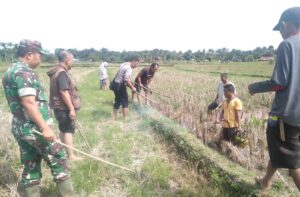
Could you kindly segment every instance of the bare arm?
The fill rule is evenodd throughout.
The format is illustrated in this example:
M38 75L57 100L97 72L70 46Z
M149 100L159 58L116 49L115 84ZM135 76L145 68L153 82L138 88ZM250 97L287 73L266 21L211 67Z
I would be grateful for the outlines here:
M149 86L152 82L153 78L151 78L150 80L149 78L147 85Z
M132 83L130 79L126 81L127 86L133 91L136 92L136 89Z
M214 101L218 101L217 100L219 96L218 93Z
M72 102L71 97L68 90L61 90L60 93L63 100L65 104L69 110L69 116L73 121L76 117L75 109Z
M24 96L26 97L21 97L21 103L25 110L28 115L33 122L40 128L42 133L44 137L47 141L54 141L56 140L56 136L55 135L52 131L51 129L43 118L38 108L35 98L35 96Z
M72 102L71 97L68 90L61 90L60 93L63 100L65 104L71 112L72 109L73 110L75 110Z
M141 72L140 72L137 77L137 82L138 84L137 85L141 86L142 85L141 82Z
M238 129L241 129L241 117L242 111L240 110L236 110L236 117L238 124Z
M221 122L223 119L224 115L224 111L223 109L219 115L218 121Z

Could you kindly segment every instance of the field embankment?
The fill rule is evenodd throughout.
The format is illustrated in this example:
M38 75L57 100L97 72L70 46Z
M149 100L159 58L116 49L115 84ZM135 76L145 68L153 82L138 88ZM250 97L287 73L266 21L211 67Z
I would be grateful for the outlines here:
M226 191L232 196L289 196L293 191L288 188L279 180L275 181L272 189L264 192L259 190L259 187L255 183L254 179L257 174L262 173L261 171L251 170L245 168L239 165L234 163L225 156L201 143L185 128L175 123L171 120L161 115L156 111L148 107L136 107L136 110L148 121L155 131L164 137L167 141L175 146L178 153L184 156L187 160L193 164L200 174L205 175L211 180L213 181L216 186L226 188Z

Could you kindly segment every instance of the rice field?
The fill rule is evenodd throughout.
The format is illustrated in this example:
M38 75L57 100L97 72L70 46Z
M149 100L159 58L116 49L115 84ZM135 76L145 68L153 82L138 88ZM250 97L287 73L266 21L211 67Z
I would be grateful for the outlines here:
M199 139L199 143L204 143L226 155L232 160L251 170L258 170L265 169L268 159L267 147L265 133L268 114L274 95L270 93L262 94L251 97L248 92L247 85L253 82L268 79L272 73L273 66L266 62L256 62L258 63L238 64L187 65L180 65L161 67L151 86L153 90L152 98L160 103L151 105L160 112L185 127ZM75 68L72 73L79 85L79 92L83 100L83 107L78 116L79 121L84 124L87 131L86 135L92 146L94 153L114 162L132 167L139 168L149 174L143 180L137 180L133 177L88 160L75 164L72 168L72 176L76 191L86 196L232 196L226 193L226 188L219 188L212 184L210 180L195 171L184 159L174 154L174 147L169 147L159 136L155 135L145 122L133 112L130 113L129 122L120 121L112 122L111 117L113 98L112 91L105 92L98 90L98 79L97 68ZM238 97L243 101L243 115L242 128L250 144L243 148L234 146L228 143L222 144L222 148L218 149L215 144L221 129L220 125L216 124L216 113L211 117L207 116L207 106L215 98L219 81L220 72L228 72L230 81L236 84ZM0 156L4 158L0 163L0 191L7 196L18 196L17 192L18 184L22 167L19 161L18 148L10 132L10 116L2 90L0 85L0 119L1 123L0 132L5 135L0 140ZM55 188L48 170L46 170L42 186L43 196L47 194L54 194ZM48 90L48 79L45 75L45 69L38 69L41 77ZM76 148L85 149L79 137L75 135ZM109 69L110 79L115 75L116 67ZM141 67L134 70L133 79ZM96 177L91 171L102 175ZM4 69L0 67L0 78Z
M135 197L148 196L217 196L231 196L225 192L226 188L216 187L213 182L200 174L183 158L175 153L174 148L158 135L153 132L151 127L148 122L143 120L137 113L131 112L128 121L119 120L114 122L112 119L112 113L113 95L111 91L100 91L98 85L98 77L97 68L74 68L72 73L79 85L78 87L82 100L82 108L78 115L78 119L84 128L84 133L92 148L92 154L111 162L139 171L144 176L139 176L120 170L111 167L87 158L81 161L71 163L71 176L74 187L79 196L87 196L122 197L131 196ZM18 146L10 131L10 124L11 117L3 93L2 86L0 86L0 118L2 138L0 140L0 188L1 196L5 196L17 197L22 196L22 188L19 184L23 166L20 162ZM56 196L56 188L49 170L43 161L42 171L43 175L41 186L41 197ZM75 133L75 147L84 151L88 151L80 136ZM37 70L37 72L48 90L48 80L45 69L42 68ZM2 76L4 70L0 66Z
M221 126L216 123L216 113L211 117L207 117L207 106L215 99L217 92L217 87L220 80L219 74L226 71L229 75L229 80L235 84L237 89L237 95L243 103L242 126L243 133L249 139L249 145L244 148L240 148L232 146L222 148L222 151L237 162L250 169L261 169L265 168L268 158L265 132L266 128L266 122L274 94L272 93L259 94L252 96L248 93L248 85L254 82L269 79L272 73L273 66L266 62L258 62L256 63L225 64L205 65L178 65L166 68L162 67L155 77L152 87L153 91L152 97L160 103L154 107L167 116L186 127L205 143L215 148L214 142L218 139Z

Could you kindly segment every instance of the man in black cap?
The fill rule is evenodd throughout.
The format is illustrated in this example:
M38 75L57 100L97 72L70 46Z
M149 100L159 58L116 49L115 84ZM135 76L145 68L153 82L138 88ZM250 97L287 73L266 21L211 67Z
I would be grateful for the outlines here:
M21 182L25 189L25 196L30 197L40 197L40 184L42 176L41 165L42 160L46 161L47 165L51 168L53 179L56 183L59 196L73 196L74 192L69 173L65 152L61 144L55 143L56 137L52 129L53 125L53 121L51 117L48 102L42 82L34 70L38 67L41 62L41 55L45 53L40 43L36 41L26 40L22 40L18 46L17 55L19 61L11 65L5 73L3 80L3 85L8 104L13 115L12 126L12 132L19 146L21 161L24 166ZM35 132L40 132L40 135Z
M271 179L278 168L287 168L295 183L300 192L300 105L299 101L300 97L300 79L299 75L300 71L300 7L294 7L284 11L278 23L273 30L280 32L284 40L279 46L277 50L277 59L272 78L269 80L256 83L249 85L249 91L251 94L275 91L276 93L272 106L268 122L267 135L267 139L270 158L266 174L263 178L258 178L257 181L261 184L262 188L267 188L271 186Z

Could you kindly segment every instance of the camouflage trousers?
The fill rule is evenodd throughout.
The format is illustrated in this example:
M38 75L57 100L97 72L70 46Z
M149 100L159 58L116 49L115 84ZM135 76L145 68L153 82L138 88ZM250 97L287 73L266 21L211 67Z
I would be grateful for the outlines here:
M20 150L21 161L24 166L22 177L22 182L23 186L28 187L39 184L42 177L41 168L41 163L43 159L47 164L51 170L51 173L55 182L60 182L68 179L69 177L65 150L62 146L56 143L51 143L47 141L42 137L32 132L35 126L28 124L18 125L13 122L12 129L13 134L15 138L18 143Z

